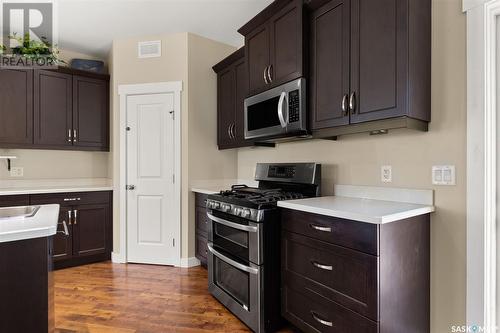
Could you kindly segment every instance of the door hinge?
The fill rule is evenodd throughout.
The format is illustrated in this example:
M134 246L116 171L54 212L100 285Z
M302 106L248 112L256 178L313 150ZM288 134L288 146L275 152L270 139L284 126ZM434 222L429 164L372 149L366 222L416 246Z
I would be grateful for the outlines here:
M172 115L172 119L175 119L175 114L174 110L168 112Z

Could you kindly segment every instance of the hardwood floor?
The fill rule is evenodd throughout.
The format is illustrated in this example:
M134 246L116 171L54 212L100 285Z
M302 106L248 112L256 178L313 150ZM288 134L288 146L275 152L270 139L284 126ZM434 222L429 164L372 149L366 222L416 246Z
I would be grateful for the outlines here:
M55 315L56 333L84 332L93 333L131 333L196 332L249 332L248 328L244 325L209 294L207 290L207 271L200 267L188 269L148 265L126 264L114 264L106 262L55 271ZM289 329L281 332L291 332Z

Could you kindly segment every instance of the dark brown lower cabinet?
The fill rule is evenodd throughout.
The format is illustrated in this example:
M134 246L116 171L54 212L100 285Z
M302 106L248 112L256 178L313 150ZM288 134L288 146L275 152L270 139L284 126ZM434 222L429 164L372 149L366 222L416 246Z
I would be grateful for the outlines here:
M206 200L208 195L199 193L195 193L195 209L196 213L195 218L196 229L195 238L195 254L196 258L200 260L202 266L205 267L207 266L207 257L208 251L207 247L208 231L208 220L206 206Z
M31 204L60 204L60 211L58 225L58 231L64 231L64 222L69 230L69 237L61 233L57 233L53 238L53 257L55 269L71 267L89 263L103 261L111 259L112 243L112 191L100 191L96 192L64 193L31 195L30 200Z
M370 224L284 209L282 215L282 315L293 324L305 332L368 333L393 333L406 332L427 333L430 329L430 243L429 214L386 224Z
M29 205L29 195L8 195L4 196L0 196L0 207L1 207L24 206Z

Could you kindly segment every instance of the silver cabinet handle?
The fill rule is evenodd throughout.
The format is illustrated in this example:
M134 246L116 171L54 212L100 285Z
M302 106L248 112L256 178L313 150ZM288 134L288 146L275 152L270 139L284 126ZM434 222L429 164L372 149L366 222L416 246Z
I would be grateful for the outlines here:
M259 273L259 269L247 266L246 266L235 261L222 254L213 248L213 246L209 243L207 243L208 250L215 256L221 260L229 264L230 265L248 273L256 275Z
M327 321L320 318L319 317L314 311L310 311L311 314L314 319L315 320L321 324L325 326L332 327L333 325L333 323L331 321Z
M231 125L228 125L227 132L228 135L230 139L232 138L231 135Z
M72 138L71 131L72 133L71 129L68 129L68 142L72 143L70 142L72 142Z
M78 197L74 197L76 198L65 198L62 200L66 202L71 201L79 201L82 199Z
M288 120L286 119L285 118L283 111L284 102L286 98L286 92L282 92L279 99L278 106L278 110L277 110L280 123L282 128L286 128Z
M72 223L72 213L70 209L68 212L68 219L70 226Z
M263 74L264 80L266 84L269 84L267 77L267 73L269 66L268 66L266 67L265 68Z
M77 212L79 212L75 209L76 210L73 210L74 217L73 222L74 225L77 225Z
M310 227L315 230L323 232L332 232L332 228L331 227L317 226L319 225L310 224Z
M356 101L355 92L352 92L349 99L349 107L350 109L352 114L355 114L356 112Z
M236 139L235 134L235 130L234 132L235 127L235 123L234 122L231 126L231 129L232 139Z
M236 229L249 232L257 232L258 228L254 226L249 226L243 225L229 221L219 218L209 213L207 213L207 217L211 220L217 223Z
M271 83L273 82L272 75L273 66L271 65L269 66L268 67L267 74L268 78L268 82Z
M76 143L77 141L77 131L75 128L73 131L73 142Z
M69 236L69 231L67 226L66 221L62 221L63 225L64 231L59 231L57 232L65 235L65 236Z
M319 263L315 261L311 261L312 265L320 269L325 270L331 271L333 270L333 266L328 265L324 265Z
M343 114L344 117L348 115L347 104L348 94L345 94L343 97L341 105L341 107Z

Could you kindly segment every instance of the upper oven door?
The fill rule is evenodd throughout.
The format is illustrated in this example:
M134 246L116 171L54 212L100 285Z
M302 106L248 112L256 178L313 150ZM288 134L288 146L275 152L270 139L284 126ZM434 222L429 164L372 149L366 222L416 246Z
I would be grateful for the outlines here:
M272 136L306 130L305 103L305 79L301 78L290 82L257 95L250 97L245 100L245 139L259 138L263 137Z
M263 225L259 223L255 223L244 219L215 211L210 210L206 213L209 219L208 234L209 242L229 253L245 261L249 261L255 264L259 265L263 264L262 245L262 235Z

